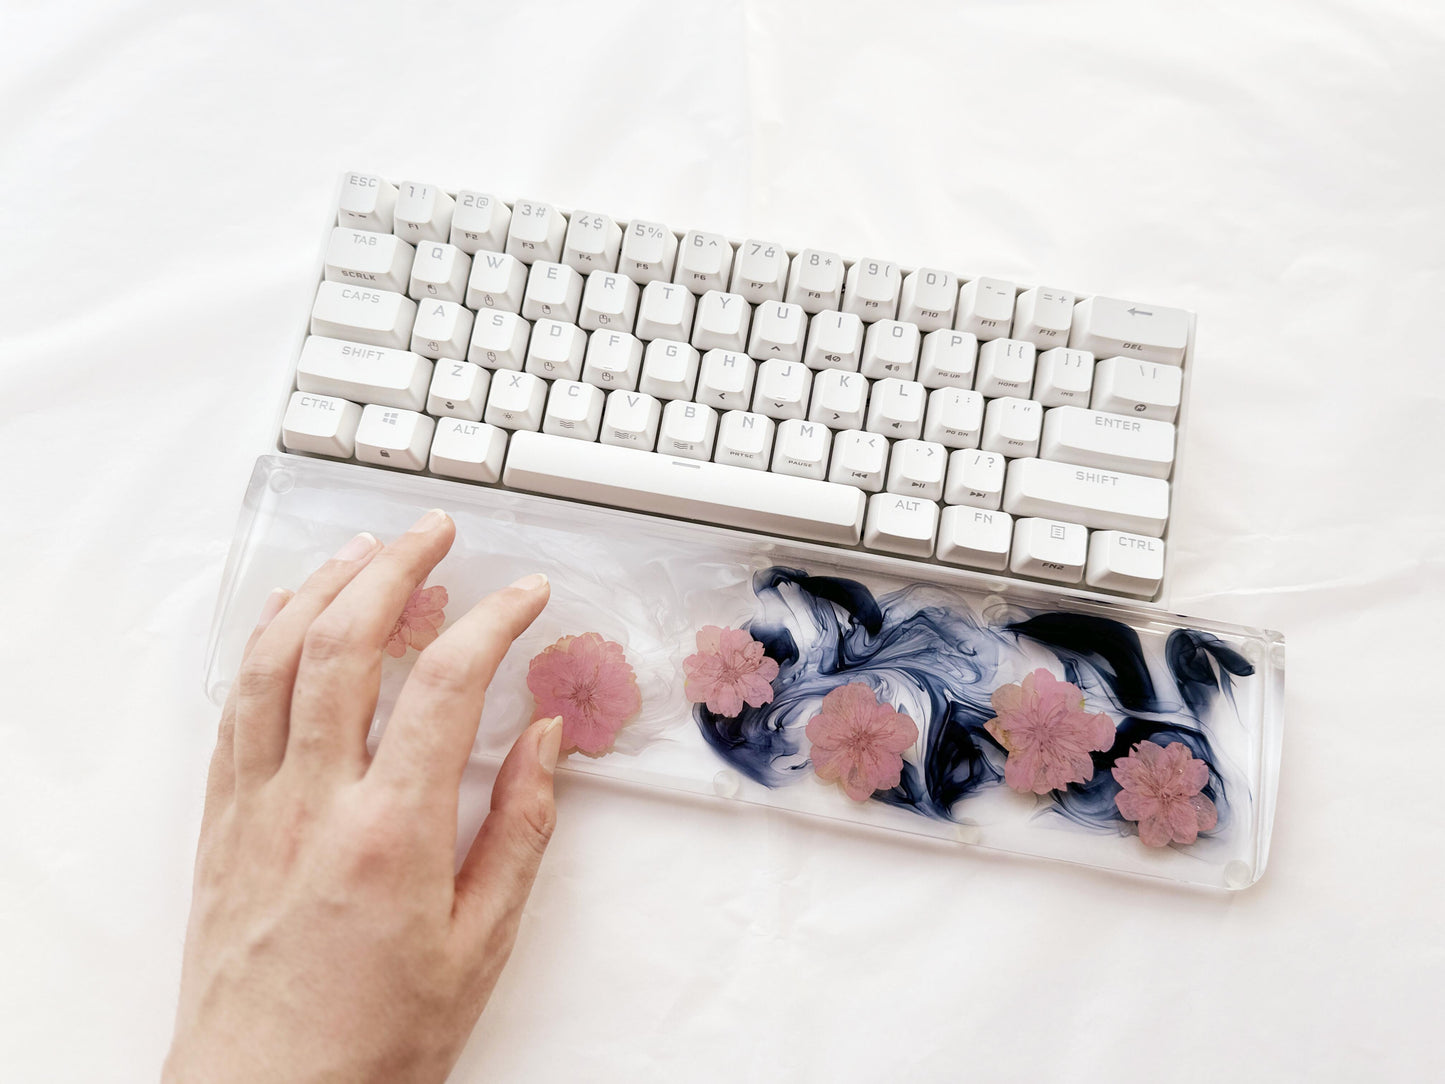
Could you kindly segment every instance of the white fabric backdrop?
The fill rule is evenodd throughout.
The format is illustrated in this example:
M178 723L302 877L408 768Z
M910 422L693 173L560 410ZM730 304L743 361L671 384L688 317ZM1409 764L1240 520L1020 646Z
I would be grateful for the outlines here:
M668 221L1193 307L1201 314L1193 415L1177 502L1174 603L1186 612L1279 628L1289 635L1288 727L1271 871L1249 892L1216 896L821 826L765 811L687 803L568 777L559 823L514 959L455 1074L458 1080L1426 1079L1434 1062L1445 954L1441 930L1439 617L1445 578L1445 486L1439 474L1445 17L1428 3L1069 4L791 5L715 0L714 4L394 5L7 4L0 18L0 567L5 571L0 739L0 1073L10 1080L152 1080L168 1043L204 770L215 725L199 672L220 571L251 460L269 446L284 373L308 309L314 263L338 172L355 167Z

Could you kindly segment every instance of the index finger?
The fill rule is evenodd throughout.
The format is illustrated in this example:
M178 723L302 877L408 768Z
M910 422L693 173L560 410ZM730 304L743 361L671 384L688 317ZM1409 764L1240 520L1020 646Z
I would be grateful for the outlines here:
M431 802L439 799L455 807L461 778L475 740L488 686L511 644L535 619L549 600L550 588L546 577L537 572L487 596L422 652L402 690L367 776L380 784Z

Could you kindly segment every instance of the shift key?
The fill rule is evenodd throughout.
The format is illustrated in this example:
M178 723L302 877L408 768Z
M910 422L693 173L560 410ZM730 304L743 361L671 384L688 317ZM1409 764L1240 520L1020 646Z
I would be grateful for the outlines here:
M1168 520L1170 487L1166 480L1033 458L1014 459L1008 467L1002 508L1011 515L1054 519L1083 524L1091 529L1118 530L1154 537L1162 536Z

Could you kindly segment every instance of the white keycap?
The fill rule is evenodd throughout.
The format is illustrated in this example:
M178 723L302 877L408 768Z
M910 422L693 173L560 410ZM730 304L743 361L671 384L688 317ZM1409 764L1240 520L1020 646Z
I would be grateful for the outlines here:
M468 360L487 369L500 369L521 370L524 366L532 326L514 312L482 310L475 319L472 340L468 352Z
M1122 356L1137 360L1177 366L1183 363L1190 325L1190 314L1183 310L1147 305L1105 297L1089 297L1075 304L1068 346L1089 351L1096 357Z
M473 328L474 316L470 310L458 302L429 299L418 303L411 341L411 350L425 357L462 359L466 356Z
M685 341L690 339L696 302L694 295L687 288L661 281L651 281L643 288L634 332L641 340L666 339Z
M954 321L955 330L971 332L981 341L1007 337L1010 333L1014 308L1015 288L1012 282L990 278L981 278L967 283L960 288L958 306Z
M583 278L577 271L567 265L538 259L531 264L520 315L530 320L536 321L545 318L576 324L580 312Z
M699 296L709 290L725 291L728 286L733 256L732 245L723 235L694 230L685 233L678 251L677 265L673 277L674 282L685 287Z
M1003 507L1015 516L1038 516L1061 519L1096 529L1121 530L1153 537L1162 536L1168 518L1170 487L1164 480L1032 458L1013 460L1008 467Z
M1045 413L1039 454L1042 458L1166 479L1172 468L1175 444L1175 428L1172 423L1099 412L1079 407L1066 406L1049 409Z
M473 260L465 301L467 306L475 310L492 309L515 313L520 311L527 281L527 267L514 256L491 252L478 252Z
M593 442L598 439L605 399L604 391L590 384L560 378L552 383L548 396L543 425L543 432Z
M500 477L503 466L506 444L506 431L481 422L452 418L438 420L432 442L428 468L434 474L487 484L494 484Z
M912 381L916 374L920 340L918 327L891 319L880 319L868 327L862 354L861 373L872 380L893 377Z
M364 406L356 431L354 456L358 461L416 471L425 469L435 426L434 420L421 413L373 405Z
M943 497L944 502L949 505L962 505L995 510L1000 507L1005 480L1005 457L997 453L973 449L961 449L951 452Z
M945 387L972 388L979 340L971 333L948 330L937 330L928 333L922 340L918 378L925 388L933 389Z
M502 370L494 373L483 418L487 423L508 430L537 430L541 426L547 391L546 381L530 373Z
M883 436L859 430L846 430L835 433L828 478L831 482L850 485L869 492L877 492L883 488L890 443Z
M504 249L511 219L511 210L506 203L491 194L462 189L457 195L449 239L451 244L472 256L481 250L499 252Z
M750 405L757 363L741 352L711 349L702 356L695 399L720 410L746 410Z
M1006 513L964 506L944 508L940 517L936 555L939 560L968 567L990 570L1003 570L1007 564L1013 536L1013 518Z
M1083 407L1088 405L1093 384L1094 358L1089 352L1057 347L1040 353L1037 357L1032 397L1046 407L1073 405Z
M863 428L869 383L858 373L830 369L818 373L815 378L808 418L835 430Z
M624 390L608 393L600 439L603 444L634 448L651 453L655 445L662 411L661 402L649 394Z
M586 330L606 329L610 331L631 332L635 321L640 295L639 287L630 279L617 273L605 271L593 271L588 275L583 293L579 323Z
M1164 572L1165 542L1160 539L1140 536L1118 531L1095 531L1090 535L1085 577L1086 584L1097 589L1149 597L1157 591Z
M325 264L325 277L328 281L358 284L380 290L401 292L407 290L415 249L391 234L371 230L336 227L332 231L327 250Z
M398 190L379 176L352 172L344 176L339 201L337 225L354 229L391 233L393 226L393 214Z
M337 397L298 391L291 395L282 423L282 444L289 451L324 455L349 459L354 453L356 431L362 415L362 406Z
M1036 287L1021 292L1016 298L1012 330L1012 338L1031 342L1040 349L1067 346L1075 299L1075 295L1056 289Z
M874 383L868 409L866 429L891 438L915 438L921 435L927 395L921 384L888 377Z
M425 241L447 242L455 203L446 192L434 185L405 181L399 185L394 211L393 232L407 242L414 244Z
M822 480L827 473L832 435L831 430L819 423L797 419L788 419L778 424L771 467L772 472Z
M928 441L907 439L895 442L891 452L886 487L889 492L921 497L935 502L942 497L949 453L942 445Z
M1011 397L1006 397L988 401L980 444L982 450L999 453L1009 458L1023 458L1037 455L1041 433L1043 410L1035 401Z
M1087 531L1079 524L1040 518L1020 518L1014 522L1014 534L1009 566L1012 573L1065 583L1077 583L1082 579L1087 552Z
M693 396L699 365L699 353L690 344L666 339L655 339L646 346L639 390L661 399L670 400L690 400Z
M867 548L916 557L927 557L932 555L939 516L939 507L934 501L888 493L880 493L869 497L863 543Z
M865 498L855 489L812 480L706 462L693 463L667 454L660 455L604 444L589 445L543 434L520 433L513 437L503 477L508 487L720 524L728 527L854 546L861 535ZM669 408L709 409L696 404L672 403Z
M925 268L909 273L903 280L898 318L917 325L921 332L930 333L940 329L951 329L960 286L955 275L950 272Z
M1001 338L985 342L979 348L977 370L974 387L986 397L992 398L1004 396L1029 398L1032 387L1036 353L1036 349L1032 343L1006 338Z
M556 262L560 260L568 223L565 216L555 207L547 203L530 200L519 200L514 204L505 251L527 265L539 260Z
M775 360L764 361L759 367L753 397L752 410L775 419L803 418L806 413L813 380L813 372L798 361Z
M589 336L582 376L582 380L608 391L619 389L634 390L637 386L643 360L643 344L634 336L624 332L597 330Z
M632 221L626 227L619 258L618 271L642 286L655 281L670 282L674 271L678 239L664 224L644 221Z
M716 349L742 351L746 349L751 319L751 307L740 294L709 290L702 296L697 305L691 343L701 351Z
M409 281L408 294L414 299L420 301L431 299L459 302L463 301L472 259L455 246L437 242L422 242L417 247Z
M714 462L766 471L771 455L775 429L775 421L765 416L738 410L732 410L722 415L717 432L716 447L713 457Z
M842 311L854 313L867 323L882 319L896 319L901 288L901 274L896 264L867 257L854 263L847 272Z
M580 380L587 346L587 334L574 324L550 319L541 319L535 323L530 338L525 366L526 372L550 380L557 379Z
M803 309L796 304L769 302L757 307L753 318L752 329L747 352L760 361L779 359L787 361L800 361L807 332L807 318Z
M955 387L940 387L929 392L923 435L926 440L937 442L949 448L976 448L981 438L985 404L981 393Z
M359 287L341 283L323 281L319 286L311 317L310 330L313 334L389 348L408 349L418 304L400 293Z
M815 370L833 369L855 371L859 368L864 337L864 324L856 314L827 311L815 315L810 321L803 360L806 365Z
M1174 421L1180 405L1182 393L1182 371L1178 366L1138 361L1116 356L1099 361L1094 370L1094 384L1089 406L1096 410L1168 422Z
M827 310L841 310L845 270L844 261L837 253L806 248L791 260L786 295L786 302L801 306L807 314L815 314Z
M297 364L296 385L299 390L364 403L419 410L424 406L432 368L431 363L412 352L353 343L328 337L308 336Z
M488 371L470 362L443 360L436 364L426 401L426 412L434 416L459 418L472 421L480 421L485 405L491 376Z
M737 250L731 278L731 291L742 296L751 304L782 300L788 276L789 259L784 247L772 242L748 239Z
M616 271L622 236L622 230L610 216L584 211L575 211L572 216L565 238L562 262L585 276L596 270L611 272Z
M658 440L657 451L665 455L673 455L700 460L707 460L711 458L717 426L718 415L714 409L703 404L674 400L664 405Z

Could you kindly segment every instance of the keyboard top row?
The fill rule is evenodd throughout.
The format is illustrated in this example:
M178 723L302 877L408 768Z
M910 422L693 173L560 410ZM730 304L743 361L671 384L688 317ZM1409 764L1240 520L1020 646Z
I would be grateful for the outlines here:
M1156 594L1161 580L1184 362L1193 317L1177 310L929 269L906 270L890 262L687 230L482 194L350 173L343 191L281 439L286 448L738 527L1146 597Z

